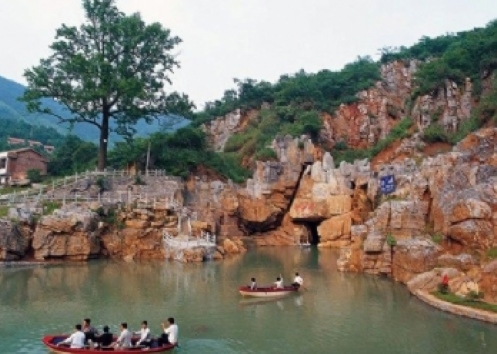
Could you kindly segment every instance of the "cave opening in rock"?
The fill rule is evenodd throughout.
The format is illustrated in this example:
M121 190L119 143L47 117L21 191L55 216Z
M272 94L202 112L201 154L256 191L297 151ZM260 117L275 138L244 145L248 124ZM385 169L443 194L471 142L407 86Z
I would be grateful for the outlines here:
M26 250L24 256L25 259L29 259L32 260L34 259L35 251L33 247L32 242L30 242L29 245Z
M319 244L320 240L319 234L317 229L320 223L321 222L313 222L309 221L303 223L307 230L307 239L301 239L300 242L302 244L308 243L311 245L315 246Z
M317 228L319 225L319 223L315 222L314 223L310 223L308 227L310 232L310 237L309 241L311 245L316 245L318 244L320 239Z
M353 190L356 188L356 183L354 181L350 181L350 189Z

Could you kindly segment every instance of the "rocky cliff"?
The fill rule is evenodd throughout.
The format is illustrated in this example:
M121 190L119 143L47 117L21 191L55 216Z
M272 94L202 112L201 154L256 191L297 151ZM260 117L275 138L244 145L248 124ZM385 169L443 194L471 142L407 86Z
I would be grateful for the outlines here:
M481 272L481 268L490 260L489 256L497 245L496 211L497 191L495 184L497 180L496 158L497 154L497 129L487 128L470 135L456 146L452 152L425 159L419 166L409 160L391 167L390 173L394 175L398 185L397 190L376 208L373 215L365 224L354 227L353 235L362 241L362 247L342 247L339 267L344 270L363 271L376 274L385 273L402 282L408 282L415 276L439 267L453 267L463 272L472 271L474 279L480 280L488 273ZM493 298L495 291L486 287L488 298ZM385 172L380 170L379 176Z
M331 149L338 143L346 144L348 148L366 148L374 145L386 137L391 130L400 120L411 117L416 124L416 129L421 131L431 124L440 124L446 132L453 132L458 130L462 122L470 118L474 103L472 98L473 88L472 81L468 77L462 86L453 81L447 79L442 86L432 94L419 96L414 95L416 87L414 81L414 76L422 62L414 60L394 61L380 66L381 79L373 87L357 93L358 102L350 104L342 104L333 114L323 113L321 117L323 124L319 137L320 144L327 149ZM223 151L224 146L230 137L246 128L248 123L256 118L259 113L255 110L244 112L239 110L217 118L201 126L207 135L212 147L217 151Z

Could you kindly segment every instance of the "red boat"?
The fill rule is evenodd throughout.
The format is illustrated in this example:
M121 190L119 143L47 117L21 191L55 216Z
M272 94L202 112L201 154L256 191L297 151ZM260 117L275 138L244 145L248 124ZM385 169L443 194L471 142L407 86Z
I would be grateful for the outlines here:
M145 346L136 346L128 348L107 348L109 347L101 348L70 348L66 346L57 346L57 343L59 343L68 337L68 335L48 335L43 337L42 341L52 352L61 354L72 353L98 354L102 354L102 352L111 352L117 354L135 354L143 351L147 353L164 353L171 350L177 345L169 344L159 347L152 347L145 350Z
M252 289L248 286L241 286L239 289L239 293L243 296L248 296L265 298L272 297L279 297L291 294L299 291L298 287L290 286L286 286L282 288L278 288L267 286L269 287L259 287Z

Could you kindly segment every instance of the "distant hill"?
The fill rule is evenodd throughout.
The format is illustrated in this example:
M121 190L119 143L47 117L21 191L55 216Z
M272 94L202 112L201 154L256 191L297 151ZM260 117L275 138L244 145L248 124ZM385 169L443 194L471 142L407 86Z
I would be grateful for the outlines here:
M0 126L4 120L22 120L33 125L52 128L62 135L66 135L70 132L84 140L88 141L97 142L99 135L99 130L95 127L89 124L80 123L75 125L71 132L68 124L59 124L57 118L46 114L34 114L27 112L25 105L17 99L23 94L25 87L18 83L0 76ZM166 116L148 125L145 121L138 122L135 127L137 131L137 136L144 136L162 129L171 121L171 117ZM66 117L69 113L60 105L56 102L52 100L45 100L45 105L58 114ZM181 117L177 117L178 122L171 128L174 130L189 124L189 121ZM110 140L111 143L121 140L119 136L112 134Z

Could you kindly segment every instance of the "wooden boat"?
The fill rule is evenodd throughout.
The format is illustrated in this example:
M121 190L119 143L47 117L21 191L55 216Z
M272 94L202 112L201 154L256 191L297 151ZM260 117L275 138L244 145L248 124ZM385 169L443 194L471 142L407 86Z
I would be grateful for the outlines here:
M279 297L288 295L292 293L298 292L298 288L291 286L286 286L282 288L278 288L267 286L269 287L257 287L256 289L252 289L248 286L241 286L239 289L239 293L243 296L247 296L264 298L273 297Z
M52 352L61 354L72 353L99 354L106 352L117 354L134 354L139 353L143 351L147 353L164 353L171 350L177 345L169 344L159 347L154 347L146 349L142 346L137 346L129 348L80 348L82 349L75 348L70 348L66 346L58 346L56 345L69 336L65 335L48 335L43 337L42 341Z

